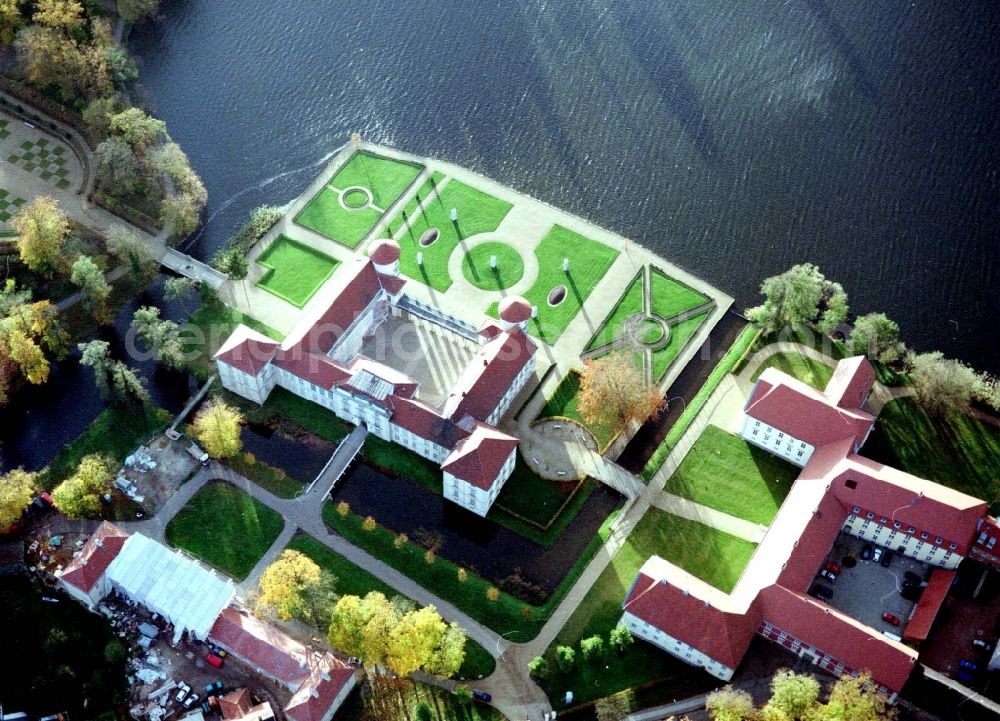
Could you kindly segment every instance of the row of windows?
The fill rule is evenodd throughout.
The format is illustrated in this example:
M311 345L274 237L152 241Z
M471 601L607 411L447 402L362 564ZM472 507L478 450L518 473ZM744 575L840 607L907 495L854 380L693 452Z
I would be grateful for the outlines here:
M872 510L865 513L865 519L871 520L875 520L875 514ZM889 518L885 516L879 516L878 522L883 525L888 524ZM926 531L921 531L919 535L921 540L929 540L929 533ZM946 540L940 536L936 536L933 543L939 546ZM900 521L894 520L892 524L895 529L902 530L903 526ZM855 515L862 514L862 509L858 506L854 506L852 510ZM904 532L908 534L914 534L917 529L911 525ZM957 549L957 543L952 542L948 545L951 550Z

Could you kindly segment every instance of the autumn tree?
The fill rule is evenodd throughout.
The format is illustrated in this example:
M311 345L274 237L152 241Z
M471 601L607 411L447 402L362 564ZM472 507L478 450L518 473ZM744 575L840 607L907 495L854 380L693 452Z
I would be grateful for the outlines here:
M52 496L57 508L69 518L76 519L99 515L101 496L112 491L111 484L114 474L112 459L96 454L83 457L75 474L58 485L53 491Z
M142 187L146 178L144 170L132 147L126 141L116 138L108 138L98 145L93 154L96 182L100 188L113 195L123 197L137 193Z
M23 511L30 504L37 485L37 474L24 471L23 468L17 468L0 475L0 530L9 527L20 519Z
M163 121L150 116L140 109L135 107L129 107L111 116L109 120L110 131L113 136L121 139L141 155L154 146L159 144L166 135L166 126Z
M28 268L50 279L60 266L62 247L69 230L68 220L64 212L59 208L56 200L48 196L39 196L12 217L11 224L18 234L17 246L20 257Z
M655 385L648 383L643 372L627 353L615 352L585 363L585 368L581 374L578 411L587 423L597 425L607 425L615 432L621 431L631 422L641 423L660 412L666 403Z
M169 368L177 369L183 366L185 358L183 346L178 325L173 321L159 318L160 309L152 306L142 306L136 310L133 315L132 326L141 340L153 351L157 360Z
M83 6L76 0L36 0L33 21L39 25L69 32L80 28L85 21Z
M110 131L110 117L121 110L120 102L117 96L95 98L88 103L81 112L81 117L93 142L102 141L107 138Z
M135 410L149 402L149 396L141 380L131 368L121 361L111 358L109 345L106 341L95 340L77 345L81 352L80 364L92 368L94 372L96 385L102 397L114 407L125 410Z
M939 351L912 356L911 360L913 368L911 375L916 401L929 413L939 416L944 416L954 410L961 409L969 403L976 388L978 381L976 373L969 367L957 360L944 358Z
M878 360L885 363L891 363L903 358L907 350L904 344L900 339L899 326L883 313L870 313L855 320L853 328L847 340L847 348L850 353L857 355L864 355Z
M706 708L712 721L742 721L754 718L756 713L752 696L744 691L737 690L729 685L719 690L711 693L706 699Z
M49 301L30 302L30 292L18 291L13 280L9 278L0 291L0 405L6 403L9 386L19 373L28 383L39 384L46 382L49 374L49 362L46 351L62 359L68 349L68 336L59 321L57 308Z
M759 291L766 297L763 304L745 311L746 316L752 321L760 325L766 332L775 333L788 329L812 327L822 332L830 332L845 321L848 309L847 296L840 284L828 280L815 265L807 263L794 266L784 273L765 279Z
M5 45L10 45L14 40L17 31L23 23L24 17L22 12L27 0L0 0L0 44Z
M814 705L806 715L807 721L825 721L829 719L840 721L893 721L897 715L896 709L889 706L885 698L876 692L871 676L867 673L857 676L845 675L839 678L832 688L827 702Z
M107 304L111 288L106 280L103 272L90 257L81 254L73 264L71 270L71 281L80 288L80 296L82 304L92 316L100 322L107 322L109 315Z
M243 418L239 411L220 398L215 398L204 405L195 418L193 425L193 433L209 455L215 458L229 458L239 453L242 447L240 435Z
M762 717L767 721L792 721L803 718L807 711L814 706L819 696L820 686L818 681L812 676L805 674L799 674L787 669L782 669L771 679L771 697L762 710Z
M109 228L106 237L106 243L111 254L119 263L127 263L131 272L140 277L152 279L158 271L159 263L150 245L144 242L136 231L119 225L115 225ZM166 281L165 287L169 288L171 280L188 280L183 278L171 278Z
M316 563L300 552L292 550L284 550L280 556L265 569L258 583L259 595L256 608L265 613L273 613L280 619L288 621L293 618L302 618L306 613L306 607L303 597L306 588L320 584L321 570Z
M634 690L628 690L597 700L594 705L595 714L597 721L622 721L637 708L637 703Z

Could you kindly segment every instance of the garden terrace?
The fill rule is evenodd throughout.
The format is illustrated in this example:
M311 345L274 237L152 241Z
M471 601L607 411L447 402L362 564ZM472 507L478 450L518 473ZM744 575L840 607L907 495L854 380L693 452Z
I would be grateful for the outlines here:
M319 288L333 273L338 261L284 235L279 235L275 241L262 253L257 257L256 262L267 269L257 282L258 286L299 308L303 307Z
M355 248L371 231L383 215L403 194L424 169L420 164L386 157L363 150L354 153L326 185L321 189L295 218L296 223L350 248Z

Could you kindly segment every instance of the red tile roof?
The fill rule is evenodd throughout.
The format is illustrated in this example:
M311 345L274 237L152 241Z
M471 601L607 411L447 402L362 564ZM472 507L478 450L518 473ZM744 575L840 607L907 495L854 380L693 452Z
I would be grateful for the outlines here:
M833 403L839 407L846 408L860 408L868 396L876 380L876 375L872 366L864 356L856 356L839 361L831 378L824 390L824 394Z
M103 575L110 564L119 553L129 537L128 533L105 520L89 538L78 555L65 568L60 578L63 581L86 593L90 591Z
M400 246L396 241L389 239L382 239L375 242L371 247L369 252L369 256L374 263L381 265L386 265L391 264L399 259L401 252Z
M350 373L345 367L323 354L301 352L297 347L291 350L281 352L275 359L274 364L290 373L322 388L330 389L339 384L347 381L350 377Z
M531 361L537 346L522 330L516 328L508 332L500 333L487 342L469 362L444 402L444 414L457 420L469 414L478 420L484 420L493 412L524 366Z
M284 710L286 717L292 721L321 721L331 708L338 695L347 684L353 685L355 676L352 668L329 653L325 653L315 664L308 678L293 696Z
M492 487L505 463L518 445L517 439L487 425L477 423L471 435L458 443L442 465L442 470L483 490L488 490Z
M241 688L230 692L219 698L219 706L223 719L237 719L241 718L247 714L253 706L249 689Z
M956 576L955 572L937 568L933 572L927 586L924 590L904 631L903 638L908 641L922 641L926 639L933 623L950 590Z
M209 632L209 638L233 655L292 688L298 688L309 676L309 651L304 645L271 626L249 615L230 607L224 609Z
M390 399L393 410L390 421L422 438L450 450L461 440L468 437L471 432L449 419L443 417L424 403L416 399L394 396Z
M498 316L503 320L509 323L521 323L530 319L532 314L532 306L526 299L520 296L509 296L500 301L498 308Z
M250 375L256 376L268 363L275 355L279 346L277 342L270 339L245 326L240 325L233 332L215 355L215 359L219 360Z

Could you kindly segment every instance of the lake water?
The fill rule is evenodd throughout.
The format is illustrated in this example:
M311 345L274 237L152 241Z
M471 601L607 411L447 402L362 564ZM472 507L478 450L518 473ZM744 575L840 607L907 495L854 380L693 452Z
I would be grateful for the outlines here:
M797 262L812 261L847 288L856 313L883 310L899 321L908 342L922 351L937 348L986 369L998 370L996 325L1000 197L997 191L1000 61L997 6L992 2L768 0L675 0L671 2L535 0L298 1L294 2L180 0L166 5L163 21L137 28L130 38L150 100L207 184L211 222L192 250L204 258L261 202L286 203L304 188L330 153L358 130L368 139L459 163L645 244L735 296L738 309L757 302L759 280Z

